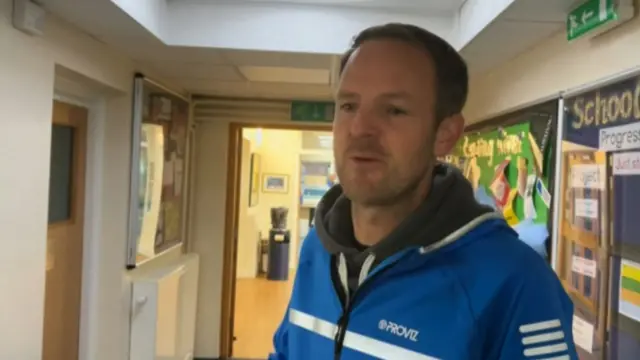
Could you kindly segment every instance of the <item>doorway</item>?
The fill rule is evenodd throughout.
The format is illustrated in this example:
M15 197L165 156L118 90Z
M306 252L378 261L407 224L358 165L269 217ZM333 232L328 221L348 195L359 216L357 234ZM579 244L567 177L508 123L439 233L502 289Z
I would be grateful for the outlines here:
M272 336L283 317L291 291L293 275L286 282L281 278L275 280L267 274L268 267L265 263L270 225L270 207L284 206L289 209L287 225L291 235L289 251L289 269L295 269L300 240L307 232L298 226L302 221L301 214L308 216L311 212L302 208L300 166L303 153L303 133L312 132L322 133L324 137L330 137L331 124L314 125L298 124L287 124L233 123L230 124L227 181L227 201L226 206L221 325L221 358L266 358L271 349ZM270 160L269 149L282 160L278 163ZM248 213L255 218L251 225L242 222ZM282 161L284 154L293 154L287 157L287 165ZM327 149L333 149L330 142ZM333 157L330 151L329 160Z
M85 108L57 101L53 102L48 223L46 261L43 343L42 360L77 360L79 348L83 255L83 238L85 195L86 145L88 112Z

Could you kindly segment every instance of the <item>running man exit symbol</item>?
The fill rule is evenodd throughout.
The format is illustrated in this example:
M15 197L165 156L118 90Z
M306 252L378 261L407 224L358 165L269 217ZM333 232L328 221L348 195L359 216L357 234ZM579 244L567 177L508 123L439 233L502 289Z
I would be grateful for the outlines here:
M613 21L618 20L619 15L614 0L587 0L578 6L567 15L567 37L569 41L573 40L582 36Z

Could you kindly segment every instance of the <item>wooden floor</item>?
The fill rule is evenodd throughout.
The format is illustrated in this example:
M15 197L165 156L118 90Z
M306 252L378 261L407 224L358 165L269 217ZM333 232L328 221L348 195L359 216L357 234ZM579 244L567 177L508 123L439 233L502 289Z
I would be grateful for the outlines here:
M237 279L236 294L234 333L236 339L233 346L233 357L245 359L266 359L273 348L272 343L273 335L282 320L288 303L292 288L293 276L289 276L289 281L269 281L263 278L249 279Z

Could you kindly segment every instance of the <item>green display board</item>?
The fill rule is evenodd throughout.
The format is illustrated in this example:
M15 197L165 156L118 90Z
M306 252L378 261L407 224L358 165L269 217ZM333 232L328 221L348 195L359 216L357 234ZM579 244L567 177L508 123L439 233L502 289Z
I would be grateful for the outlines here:
M500 209L506 212L511 211L515 216L515 223L531 217L535 223L547 223L550 204L550 196L547 190L549 179L544 165L549 162L545 159L550 152L539 149L541 145L530 132L530 124L526 122L502 128L467 134L460 140L452 154L446 160L461 168L464 173L474 186L476 193L485 193L494 198Z

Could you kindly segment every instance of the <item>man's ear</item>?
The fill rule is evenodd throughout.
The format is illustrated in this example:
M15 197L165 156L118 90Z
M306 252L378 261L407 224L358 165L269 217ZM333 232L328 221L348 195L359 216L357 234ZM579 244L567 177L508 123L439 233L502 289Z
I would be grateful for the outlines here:
M450 153L464 132L465 121L462 114L456 114L442 120L438 126L436 133L434 147L434 156L439 157L444 156Z

